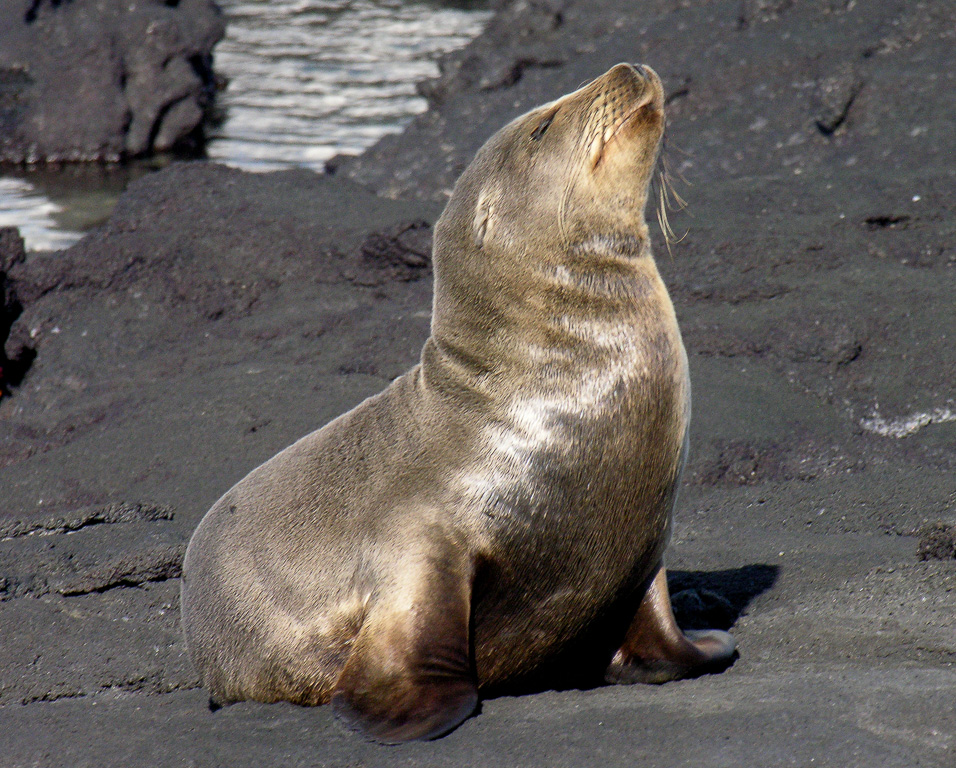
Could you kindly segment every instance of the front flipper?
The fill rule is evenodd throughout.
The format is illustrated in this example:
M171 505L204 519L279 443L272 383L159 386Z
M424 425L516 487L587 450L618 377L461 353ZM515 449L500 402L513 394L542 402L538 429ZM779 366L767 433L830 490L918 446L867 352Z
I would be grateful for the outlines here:
M382 587L362 626L331 698L334 711L351 727L385 744L440 737L458 725L473 712L477 704L477 688L470 650L469 633L472 570L455 552L437 556L431 555L401 564L398 582Z
M707 630L682 632L676 623L671 606L665 570L661 565L654 577L627 631L623 645L616 653L605 674L608 683L659 683L721 671L731 663L736 655L736 641L729 633L718 630Z

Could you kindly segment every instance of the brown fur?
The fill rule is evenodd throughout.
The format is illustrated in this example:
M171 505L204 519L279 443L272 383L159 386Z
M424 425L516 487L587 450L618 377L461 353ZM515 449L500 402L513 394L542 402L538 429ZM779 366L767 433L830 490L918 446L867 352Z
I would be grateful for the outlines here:
M713 653L699 659L685 647L667 656L663 677L656 648L685 642L658 591L675 493L684 458L691 405L686 358L671 303L650 254L644 211L663 129L662 86L653 71L620 64L583 89L520 117L491 138L463 174L435 230L435 313L420 364L385 390L273 458L236 485L208 512L190 543L184 568L182 611L190 653L214 699L222 703L244 699L320 704L334 697L339 713L377 739L395 741L439 735L463 720L475 706L477 691L528 676L581 637L616 603L628 605L638 627L614 643L620 647L609 674L617 680L673 678L715 662ZM717 655L725 660L733 650L724 640Z

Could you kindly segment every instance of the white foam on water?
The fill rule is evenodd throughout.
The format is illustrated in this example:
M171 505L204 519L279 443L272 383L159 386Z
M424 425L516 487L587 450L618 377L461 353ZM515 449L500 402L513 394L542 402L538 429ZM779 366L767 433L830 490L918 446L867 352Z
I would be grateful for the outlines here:
M14 177L0 178L0 227L18 227L27 247L32 250L57 250L65 248L77 241L83 234L61 228L56 219L57 214L62 213L62 208L47 197L31 183L23 179Z

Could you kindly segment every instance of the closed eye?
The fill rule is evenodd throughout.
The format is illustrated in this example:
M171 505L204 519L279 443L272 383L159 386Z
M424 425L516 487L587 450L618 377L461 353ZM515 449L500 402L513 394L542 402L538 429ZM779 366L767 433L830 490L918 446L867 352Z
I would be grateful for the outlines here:
M535 128L530 137L533 141L539 141L543 136L553 121L555 114L554 112L543 119L539 125Z

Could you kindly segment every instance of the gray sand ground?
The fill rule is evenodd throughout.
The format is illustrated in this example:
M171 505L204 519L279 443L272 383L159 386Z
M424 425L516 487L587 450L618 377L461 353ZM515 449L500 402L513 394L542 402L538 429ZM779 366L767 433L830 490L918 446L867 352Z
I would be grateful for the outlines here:
M444 63L444 77L423 87L433 106L408 129L323 177L303 171L256 176L200 163L175 166L134 183L109 223L64 253L34 256L9 270L7 285L25 307L6 342L9 355L36 350L24 380L0 406L0 766L834 766L956 766L956 328L954 7L948 2L547 2L506 4L483 36ZM440 741L385 749L338 727L328 709L242 704L212 713L183 652L178 623L178 573L186 541L203 513L232 483L283 447L374 392L415 362L429 324L430 282L415 221L435 222L447 189L479 144L509 117L574 88L620 60L646 62L660 72L669 93L668 163L689 208L670 217L682 240L668 251L656 235L657 260L674 299L690 358L694 395L693 443L668 558L680 619L733 629L741 658L723 674L666 685L548 691L484 701L480 713Z

